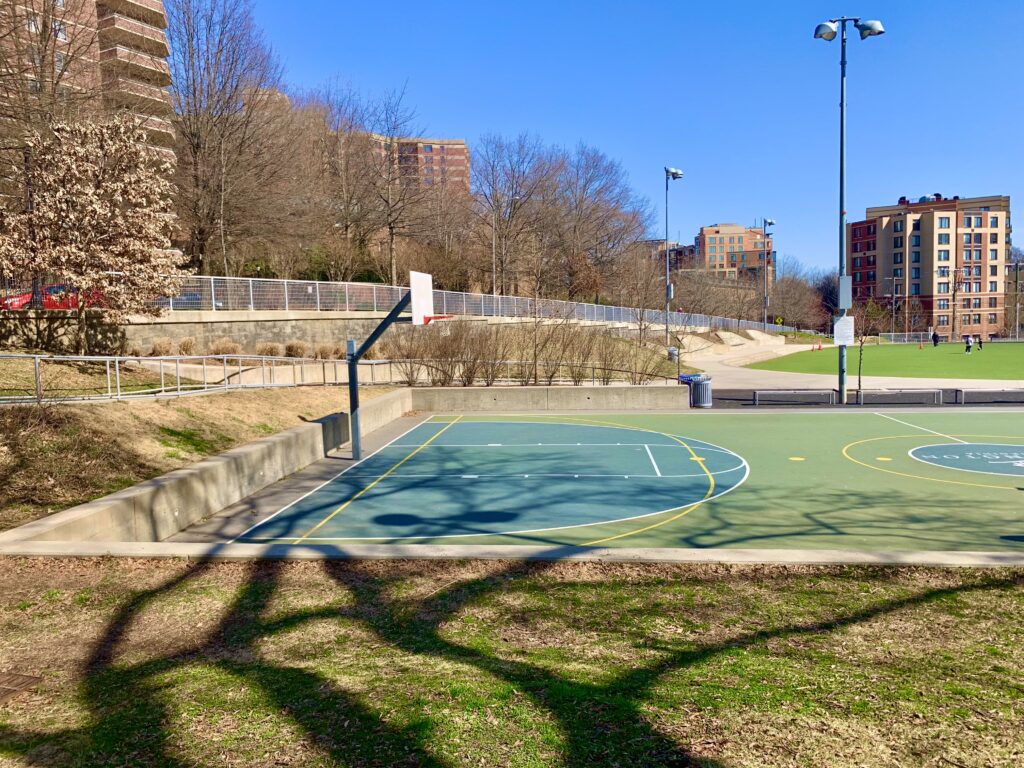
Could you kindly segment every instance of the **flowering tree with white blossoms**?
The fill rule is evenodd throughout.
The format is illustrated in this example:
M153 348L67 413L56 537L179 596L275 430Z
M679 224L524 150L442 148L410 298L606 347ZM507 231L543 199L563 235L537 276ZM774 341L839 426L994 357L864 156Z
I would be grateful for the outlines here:
M146 145L146 135L130 114L119 114L104 122L53 123L47 133L30 136L27 148L12 170L23 180L23 198L9 199L0 213L0 273L44 276L74 288L78 328L77 345L80 353L87 352L89 316L94 315L116 323L131 314L159 314L151 300L172 294L180 285L182 254L169 248L173 224L171 166Z

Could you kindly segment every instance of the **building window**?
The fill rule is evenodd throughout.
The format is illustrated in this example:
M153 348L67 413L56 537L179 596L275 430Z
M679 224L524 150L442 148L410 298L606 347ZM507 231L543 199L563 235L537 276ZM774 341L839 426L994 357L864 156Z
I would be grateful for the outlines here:
M943 229L948 229L950 225L950 221L949 217L938 217L938 228Z
M977 262L982 260L982 253L981 249L975 249L974 252L974 258Z
M738 236L737 241L738 244L742 245L743 243L743 236Z
M862 232L863 232L862 228L857 227L853 229L853 236L854 238L858 238L862 237Z
M975 265L973 268L973 276L978 277L982 276L981 275L981 265Z
M893 271L893 277L896 278L902 278L903 276L903 269L901 268L894 268Z
M949 261L949 249L938 250L938 261Z
M729 238L729 242L730 244L735 242L735 238L734 236L730 236Z
M941 310L949 310L949 299L938 299L937 302L937 308Z
M995 297L990 297L988 300L988 307L991 308L996 308L998 305L998 299Z
M972 316L973 320L973 324L976 325L980 325L981 321L981 315L979 314L975 314Z
M939 315L937 319L937 325L942 326L948 326L949 322L949 315Z
M863 281L862 280L863 273L859 272L855 272L853 276L853 280L855 283L859 283Z
M950 286L949 282L939 282L937 287L938 293L943 294L949 294L949 286Z
M868 255L870 256L867 256L867 262L868 266L874 266L876 263L876 256L872 255Z
M59 75L64 72L68 59L66 54L58 51L54 55L55 67L54 65L55 73Z
M943 233L938 235L938 244L943 245L948 245L950 242L950 235L947 233Z
M969 214L964 216L964 221L963 226L969 228L971 227L971 224L972 218Z
M912 231L920 231L921 227L920 219L915 219L912 223Z
M921 288L920 283L912 283L911 288L911 295L921 295Z
M911 245L920 247L921 239L920 235L911 235Z
M990 265L989 270L989 275L993 277L999 276L998 275L998 266L996 265Z
M997 244L998 242L998 233L993 232L989 234L989 243L992 244Z
M66 24L61 20L52 20L52 26L54 37L59 41L65 42L69 40Z
M964 234L963 235L963 243L969 245L971 242L971 235L970 233L966 233Z
M868 230L867 234L870 235L874 235L876 231L876 229L875 224L869 224L868 226Z
M893 224L893 232L904 232L904 221L901 219L896 219Z
M973 216L973 227L979 228L983 226L982 222L984 218L981 216Z
M893 264L899 264L903 263L903 252L893 252Z
M982 308L981 307L981 300L980 298L976 298L972 300L971 304L971 308L978 309Z
M913 251L912 254L912 260L911 258L912 263L920 263L921 257L920 251Z
M920 275L921 271L919 267L913 267L911 271L911 279L920 279Z
M977 292L981 292L981 281L975 281L974 284L974 291Z
M867 250L871 251L876 250L876 240L872 240L867 242Z
M893 248L899 248L903 247L903 236L898 236L893 238Z
M27 26L29 32L35 34L39 32L39 22L38 17L35 13L31 13L28 17L26 22Z
M862 266L862 258L860 257L855 257L853 260L853 267L858 268Z
M974 244L982 244L982 233L973 233L973 240ZM997 242L990 237L990 242ZM992 237L996 237L996 233L992 233Z
M937 272L938 276L943 277L949 277L949 267L938 267Z
M423 152L426 153L432 153L433 151L433 146L428 144L424 144L426 145L423 145Z
M997 317L996 313L990 313L986 316L988 317L988 321L991 325L997 322Z
M997 281L990 281L989 284L989 292L997 292L998 288L998 284Z
M876 282L876 272L874 271L870 271L868 272L867 273L867 282L872 283Z

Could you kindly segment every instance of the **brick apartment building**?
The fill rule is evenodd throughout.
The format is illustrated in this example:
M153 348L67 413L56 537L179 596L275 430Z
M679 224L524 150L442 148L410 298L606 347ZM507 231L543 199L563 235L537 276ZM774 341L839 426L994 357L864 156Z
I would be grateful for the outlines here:
M174 133L170 119L172 107L167 87L171 81L167 58L169 51L165 31L167 23L162 0L71 0L41 3L26 0L24 5L8 7L2 22L10 31L1 42L8 68L23 73L28 94L77 92L91 99L94 92L107 107L132 109L138 115L152 142L173 160Z
M763 270L767 268L769 282L774 280L773 242L770 235L766 240L763 228L742 226L734 224L714 224L701 228L695 242L694 267L713 272L723 277L734 279L738 277L756 277L763 280Z
M435 185L446 184L468 192L470 188L470 154L464 139L416 138L416 139L399 139L397 148L400 170L403 178L416 181L421 185L427 187Z
M847 269L852 278L854 301L874 300L890 309L892 329L897 332L920 332L934 329L945 341L969 334L989 339L1004 333L1006 305L1006 271L1011 245L1010 197L944 198L937 193L912 202L903 196L895 205L867 208L864 220L848 223Z

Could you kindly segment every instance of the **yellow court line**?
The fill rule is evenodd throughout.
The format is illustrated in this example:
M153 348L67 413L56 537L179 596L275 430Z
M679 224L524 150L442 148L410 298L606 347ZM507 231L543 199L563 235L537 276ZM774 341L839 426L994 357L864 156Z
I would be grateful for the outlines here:
M911 474L883 468L866 463L854 458L847 451L859 445L882 440L903 439L912 438L919 439L927 436L919 434L912 435L901 435L870 438L852 442L846 445L842 450L843 456L854 463L873 470L917 480L921 480L973 487L1017 491L1017 486L995 485L943 479ZM960 437L1006 439L1021 439L1020 436L1009 436L964 434L950 437Z
M693 450L690 445L676 436L668 433L650 429L594 419L586 419L572 416L563 418L578 422L636 430L664 436L675 441L687 449L691 455L691 459L697 462L709 480L709 487L703 499L685 508L677 514L665 520L635 530L596 540L585 542L582 546L591 546L634 535L654 529L685 516L709 499L713 494L715 486L714 475L707 469L704 458L697 455Z
M365 493L371 489L431 443L463 417L458 416L435 434L428 440L419 446L364 488L352 496L299 538L291 543L300 544Z

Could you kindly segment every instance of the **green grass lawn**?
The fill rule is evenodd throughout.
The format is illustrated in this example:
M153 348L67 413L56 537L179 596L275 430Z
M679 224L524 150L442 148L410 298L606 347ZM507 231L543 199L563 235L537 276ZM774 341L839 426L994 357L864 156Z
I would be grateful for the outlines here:
M921 378L996 379L1024 379L1024 343L987 343L981 351L975 348L971 355L966 355L962 344L944 343L935 348L929 343L920 350L916 344L868 345L864 346L863 375ZM748 367L757 369L800 373L835 374L838 362L838 349L826 347L820 351L802 352L752 364ZM848 371L851 376L857 376L859 351L858 347L849 347Z
M43 677L37 688L0 705L0 764L15 766L396 766L442 768L679 767L1019 766L1024 665L1024 572L1007 570L856 568L481 562L184 563L179 561L9 559L0 593L0 669Z

